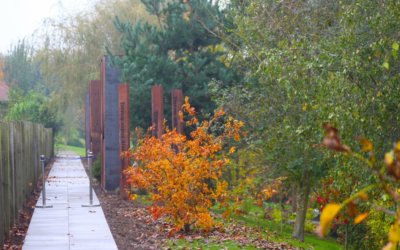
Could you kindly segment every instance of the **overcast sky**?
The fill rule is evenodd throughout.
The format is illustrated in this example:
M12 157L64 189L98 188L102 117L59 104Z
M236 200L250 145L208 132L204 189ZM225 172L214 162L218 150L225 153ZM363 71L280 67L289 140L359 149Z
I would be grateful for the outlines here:
M65 12L72 13L84 10L91 6L95 0L0 0L0 53L5 53L9 50L11 45L16 43L17 41L26 37L30 37L33 32L40 27L46 17L56 17L61 15Z

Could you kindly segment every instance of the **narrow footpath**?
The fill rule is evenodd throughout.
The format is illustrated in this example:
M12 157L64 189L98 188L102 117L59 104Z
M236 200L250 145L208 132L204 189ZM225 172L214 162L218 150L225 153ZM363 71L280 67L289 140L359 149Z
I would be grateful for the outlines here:
M112 250L117 248L101 207L82 207L89 204L89 180L83 167L81 161L76 154L68 152L62 152L58 156L52 168L46 181L46 205L52 205L52 208L35 208L22 250L48 250L52 249L57 250ZM93 191L93 204L100 204L96 195ZM42 205L42 195L37 201L37 206Z

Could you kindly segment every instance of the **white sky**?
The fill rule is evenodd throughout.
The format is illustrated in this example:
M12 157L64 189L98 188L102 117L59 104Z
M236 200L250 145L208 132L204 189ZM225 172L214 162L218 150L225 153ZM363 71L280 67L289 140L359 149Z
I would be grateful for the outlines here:
M40 27L44 19L50 17L56 17L65 14L65 12L70 13L78 12L86 9L90 7L94 0L0 0L0 53L5 54L11 47L11 45L26 37L29 38L33 33L36 30Z

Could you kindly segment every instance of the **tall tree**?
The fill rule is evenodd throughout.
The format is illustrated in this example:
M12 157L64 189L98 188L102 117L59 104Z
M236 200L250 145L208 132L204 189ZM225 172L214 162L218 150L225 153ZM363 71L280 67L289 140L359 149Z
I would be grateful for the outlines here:
M186 1L175 0L169 1L158 0L154 1L142 0L148 12L157 18L158 24L153 24L143 21L135 25L116 19L115 25L122 34L122 46L124 50L124 56L115 58L116 63L120 65L123 70L126 81L130 83L132 88L132 122L141 127L147 127L151 125L150 96L151 85L160 84L166 89L165 93L166 107L171 107L169 95L171 88L181 88L186 96L190 96L194 106L202 113L210 113L214 110L215 105L210 96L208 84L212 79L218 80L229 86L236 77L235 72L224 64L221 58L220 45L220 39L214 34L217 32L219 23L224 21L223 14L219 7L211 1L198 0ZM165 112L170 115L169 108Z
M58 106L62 112L64 116L65 125L62 131L66 137L70 137L70 134L76 134L76 130L82 132L84 127L82 123L84 114L83 109L84 99L89 81L100 77L99 64L101 57L107 53L106 48L118 55L122 50L119 44L121 34L114 28L113 21L116 15L120 16L121 20L134 23L140 18L152 22L152 20L146 12L145 7L139 0L100 0L88 11L65 16L61 18L51 19L46 21L41 31L37 33L36 38L38 42L41 46L37 48L37 57L41 62L41 69L43 73L44 81L49 87L53 91L58 94L57 101L53 104Z
M398 108L398 83L399 72L398 63L398 55L399 5L398 1L377 2L373 1L295 1L291 0L279 1L265 1L251 0L245 2L238 0L231 2L231 17L236 29L230 29L231 35L225 38L226 45L231 46L231 54L240 64L247 77L246 84L223 91L217 84L215 93L224 96L220 102L249 122L253 136L253 144L261 148L266 164L286 175L298 186L299 197L293 236L299 239L304 238L304 223L310 189L326 172L329 159L314 146L320 139L322 123L329 121L350 135L358 134L371 137L383 145L389 138L398 137L399 133L397 126L392 126L400 117L392 110ZM372 137L375 130L379 131L378 136Z
M225 38L226 44L232 47L231 54L240 64L247 77L245 84L226 91L217 86L218 92L225 93L221 102L232 112L238 113L244 120L248 121L253 137L252 144L262 149L262 156L270 170L288 176L288 180L296 186L297 194L296 218L294 226L293 237L304 240L304 227L310 192L312 187L326 172L328 159L315 145L321 135L321 126L324 121L352 121L357 105L352 102L357 95L356 86L346 84L346 77L336 73L333 67L337 59L330 54L336 32L339 28L336 17L339 12L339 5L334 1L253 1L235 7L231 13L235 29L231 29L231 35Z
M5 81L9 84L14 87L18 87L25 93L34 88L36 83L39 82L41 75L40 76L39 64L34 61L33 54L33 47L24 40L20 40L16 45L14 45L5 58L4 73Z

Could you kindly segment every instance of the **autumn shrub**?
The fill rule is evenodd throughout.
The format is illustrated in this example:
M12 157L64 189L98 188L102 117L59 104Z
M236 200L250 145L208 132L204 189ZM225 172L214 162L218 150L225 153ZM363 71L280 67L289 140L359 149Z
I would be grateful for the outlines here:
M184 113L189 117L185 124L193 129L189 136L182 135L173 130L165 129L165 133L159 138L151 136L150 132L139 140L137 147L131 151L125 152L125 156L133 158L137 165L128 168L125 173L129 184L134 188L145 188L149 192L152 203L149 210L155 219L164 216L173 222L175 226L171 233L184 229L189 231L193 226L205 230L210 230L215 224L209 210L216 201L224 203L227 196L227 183L221 179L223 169L230 163L229 154L234 152L235 148L231 147L227 153L223 150L229 140L239 141L242 135L243 123L225 115L224 110L218 110L209 120L199 121L196 116L196 110L189 104L189 99L185 98L183 109L179 114L182 121L184 120ZM217 134L211 133L211 126L221 120L225 122ZM132 199L136 197L131 194Z

